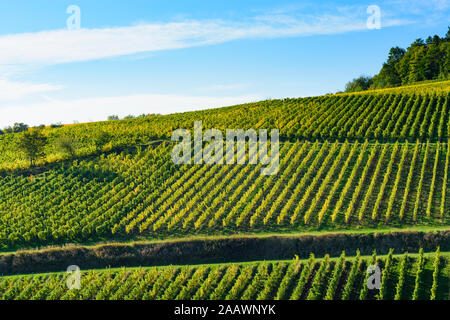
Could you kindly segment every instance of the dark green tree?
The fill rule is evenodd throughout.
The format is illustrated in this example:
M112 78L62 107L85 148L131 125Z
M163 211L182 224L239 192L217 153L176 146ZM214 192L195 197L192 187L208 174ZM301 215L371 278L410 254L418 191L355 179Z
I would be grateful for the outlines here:
M346 92L354 92L367 90L370 86L372 81L371 77L365 76L361 76L359 77L354 79L346 84L345 91Z
M23 133L20 137L17 143L17 147L20 151L24 153L27 158L30 162L30 167L34 166L37 160L45 155L44 151L46 144L47 146L48 141L47 137L43 134L41 130L35 129Z
M415 82L422 81L426 79L425 74L425 65L424 61L425 53L425 47L421 45L415 52L413 57L410 62L409 82L413 83Z
M404 85L426 80L443 79L449 79L450 67L450 38L450 26L445 37L441 38L437 35L427 37L425 41L420 38L416 39L406 50L399 47L394 47L390 49L388 57L386 61L382 66L380 72L373 77L370 82L370 89L374 89ZM364 89L365 85L363 81L355 79L346 84L346 91L356 91Z
M435 79L439 76L440 70L441 52L439 46L439 44L432 43L427 46L426 53L424 57L424 75L425 79Z
M387 62L383 64L383 66L379 74L374 78L373 85L376 88L393 87L401 85L402 81L397 67L399 62L404 56L407 51L399 47L394 47L390 49L388 57Z
M390 49L388 57L387 64L393 66L405 55L406 51L406 50L397 46Z
M23 123L15 123L12 129L13 132L16 133L22 132L28 130L28 125L27 125Z

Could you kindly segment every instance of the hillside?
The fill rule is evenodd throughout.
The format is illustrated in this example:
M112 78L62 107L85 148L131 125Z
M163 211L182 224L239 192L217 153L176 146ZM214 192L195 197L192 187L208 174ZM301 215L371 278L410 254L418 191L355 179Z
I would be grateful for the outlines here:
M385 142L426 140L446 142L449 136L450 128L448 99L450 88L450 81L443 81L376 91L303 98L264 101L222 108L168 115L151 115L134 119L69 125L58 128L44 128L43 133L48 136L49 142L42 164L63 160L66 156L56 148L56 142L61 136L75 139L78 158L98 153L95 143L96 138L103 133L107 133L109 137L102 150L123 149L138 145L147 145L152 141L162 139L169 140L173 131L179 128L193 129L194 121L203 121L203 129L216 128L221 130L239 128L246 129L250 128L279 129L281 141L314 140L364 141L365 140ZM21 134L10 134L0 135L0 171L29 167L27 162L15 146Z
M82 276L81 289L68 291L64 285L69 275L60 273L5 277L0 282L0 300L85 300L89 299L106 300L208 300L280 300L284 299L297 300L364 300L368 299L389 300L448 300L449 255L436 253L424 254L411 254L379 256L375 253L370 257L366 256L346 257L344 251L339 258L330 259L327 255L321 259L316 259L313 254L308 260L253 262L247 263L189 266L173 266L153 268L128 268L84 271ZM380 292L375 294L372 290L368 290L365 284L367 277L365 269L373 263L384 269Z
M448 182L450 163L450 80L388 89L294 99L270 100L216 109L167 115L152 115L137 118L39 129L50 140L44 155L33 168L15 146L25 132L0 135L0 271L6 274L63 271L67 257L82 257L80 264L100 268L83 273L84 289L75 291L65 289L65 274L39 274L2 277L0 281L0 298L7 299L132 299L194 299L290 299L395 299L446 299L448 292L448 228L450 220L450 189ZM194 121L202 121L203 129L280 129L279 172L275 175L260 175L263 164L235 164L219 165L191 164L175 165L171 158L174 145L170 136L176 128L194 129ZM376 261L383 269L383 290L366 292L364 284L365 268ZM305 258L304 243L320 259L244 263L256 255L262 261L275 251L289 255L300 254ZM386 255L386 248L410 252L402 256L337 258L346 247L361 249L366 256L374 250ZM227 261L216 259L221 264L193 266L184 261L188 252L192 263L204 263L206 257L225 256L225 248L232 248L237 257ZM63 153L55 146L61 137L71 137L76 147L74 156ZM256 246L256 238L277 235L274 245ZM154 266L157 257L166 264L175 262L183 266L134 269L139 266ZM116 270L102 269L125 260L126 269ZM433 254L438 245L443 251L439 259ZM101 136L108 138L100 147L96 141ZM281 237L301 237L302 233L309 236L302 240ZM335 243L336 247L322 248L325 243ZM427 253L418 255L419 248L423 248Z
M115 238L155 238L203 234L226 234L240 232L283 232L356 228L374 228L382 226L448 225L450 200L447 184L450 150L448 143L450 128L448 98L449 81L438 86L434 83L404 92L354 94L268 101L205 111L43 129L44 133L53 139L59 135L74 135L79 142L78 159L64 160L65 155L49 152L43 164L31 171L7 171L0 181L1 209L0 245L5 249L72 242L95 241ZM196 119L202 119L204 128L280 128L280 172L275 176L259 175L260 165L174 165L170 157L173 145L169 138L175 127L191 128ZM21 133L1 136L2 158L2 168L26 166L26 162L15 161L19 155L14 149L13 142ZM102 154L96 154L92 141L99 132L109 132L112 138ZM161 139L167 142L150 143Z
M280 148L280 172L273 176L260 175L260 165L229 165L219 166L191 165L175 166L170 159L171 144L162 145L142 151L122 152L71 162L55 167L35 176L19 174L2 178L0 209L3 213L0 218L0 244L4 248L108 239L119 237L133 238L138 237L156 238L199 234L226 234L240 232L298 231L302 230L360 228L375 228L381 226L448 225L450 204L449 189L444 181L448 176L450 152L447 143L371 143L307 142L284 142Z

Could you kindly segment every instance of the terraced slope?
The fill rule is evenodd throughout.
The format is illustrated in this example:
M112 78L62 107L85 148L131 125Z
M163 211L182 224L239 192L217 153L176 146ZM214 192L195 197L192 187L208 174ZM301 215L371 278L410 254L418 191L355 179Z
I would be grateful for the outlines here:
M96 153L94 139L101 131L111 134L111 141L105 146L105 150L143 144L148 144L150 140L163 139L170 139L172 132L178 128L193 129L194 121L203 121L203 128L217 128L222 130L236 128L279 129L281 139L285 141L306 140L336 140L364 141L365 139L391 142L408 140L413 143L415 139L446 142L450 131L450 107L448 103L450 81L407 87L368 93L331 95L316 97L294 99L270 100L223 108L163 116L155 115L136 119L72 125L68 125L61 128L50 128L44 129L51 143L47 151L47 156L42 162L55 162L65 157L56 150L53 143L60 135L76 136L79 156ZM18 138L18 134L7 134L0 137L0 171L27 167L27 162L15 151L14 144Z
M260 174L260 165L174 165L170 157L172 145L168 143L145 149L99 156L55 166L38 175L18 174L0 178L0 245L5 249L72 242L96 241L118 237L127 239L172 237L199 234L226 234L240 232L276 232L357 228L397 227L419 225L449 225L450 189L448 185L448 172L450 157L448 143L417 142L413 143L325 142L313 141L281 143L280 167L278 175L266 176Z
M43 129L50 142L44 159L32 170L14 147L21 134L0 135L0 252L76 242L93 245L90 249L78 247L72 249L101 260L101 264L85 264L101 268L110 264L120 248L125 250L119 258L126 259L128 253L138 251L133 245L109 244L97 249L98 242L144 240L140 257L132 257L130 266L140 259L165 253L159 246L146 243L148 239L182 238L201 235L223 235L221 239L203 240L204 253L214 251L213 241L228 241L229 234L293 233L349 230L370 232L374 239L381 239L376 230L439 228L444 234L448 230L450 215L450 190L448 183L450 160L450 110L449 101L450 81L369 92L321 96L301 99L271 100L224 108L164 116L155 115L128 120L75 125ZM0 299L377 299L448 299L449 252L417 254L345 258L328 258L286 261L109 270L83 271L81 290L67 290L66 275L62 273L0 277ZM261 164L203 165L175 165L170 158L174 143L170 141L171 133L178 128L193 129L194 121L202 120L204 129L280 129L280 165L278 174L271 176L261 175ZM9 273L36 271L27 267L26 261L38 261L42 271L52 260L62 271L70 250L60 249L2 255L3 267ZM77 139L77 156L71 159L55 150L55 141L62 136L71 136ZM378 264L382 271L381 289L367 290L367 267ZM419 235L413 248L435 249L436 233L429 232ZM411 242L384 234L384 248L398 248L403 240L411 249ZM110 134L110 141L99 151L95 145L96 138L104 133ZM293 243L284 259L300 252ZM368 254L371 243L363 249L362 243L352 246ZM188 238L178 242L194 251ZM177 249L175 245L170 258L177 262ZM261 249L257 259L267 256L267 250ZM247 259L243 250L239 261ZM234 260L201 260L206 261L238 261ZM142 265L155 265L144 260Z
M269 299L314 300L320 299L331 300L367 300L380 299L411 300L448 299L449 253L429 253L394 255L392 251L386 256L377 256L375 252L371 257L362 257L358 254L354 257L346 257L344 252L339 258L330 259L328 255L318 260L312 254L309 260L300 260L273 262L256 262L240 264L185 266L175 266L152 268L92 270L82 273L80 290L68 290L66 285L68 274L49 274L3 277L0 281L0 299L69 300L80 299L121 300L129 299L136 300L177 299L189 300L222 299L265 300ZM369 265L380 267L382 271L380 279L380 289L370 290L366 285L368 278L366 271Z

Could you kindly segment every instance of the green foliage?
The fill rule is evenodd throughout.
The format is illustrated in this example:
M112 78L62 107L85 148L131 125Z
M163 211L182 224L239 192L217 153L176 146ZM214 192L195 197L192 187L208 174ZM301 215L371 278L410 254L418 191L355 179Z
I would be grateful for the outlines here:
M424 253L422 248L420 248L419 254L419 258L418 258L416 263L415 280L414 289L412 297L412 300L417 300L421 299L421 293L423 285L423 280L424 268L425 260Z
M394 90L384 90L362 94L350 94L303 98L264 101L217 109L161 116L155 115L126 120L67 125L56 128L45 128L41 131L49 137L49 144L45 149L46 156L43 162L50 163L64 160L66 157L53 142L64 136L77 137L77 156L82 157L113 149L124 149L136 146L144 146L161 141L170 141L172 132L178 128L192 129L194 120L202 120L204 129L213 128L224 130L231 128L258 128L262 125L267 129L279 128L281 141L326 140L331 142L349 140L349 142L366 139L382 142L409 141L418 139L443 142L447 141L450 128L448 100L449 81L411 87L400 87ZM16 134L0 134L0 171L20 169L26 168L26 162L21 160L15 149Z
M301 262L308 269L300 274L308 275L298 279L298 274L292 272L297 261L276 263L258 262L231 264L185 266L177 267L170 266L143 268L100 269L82 272L80 290L68 290L65 283L68 276L65 272L42 275L26 275L0 278L0 300L20 299L25 300L74 300L79 299L126 300L195 299L222 299L226 297L241 300L250 298L273 299L278 295L276 289L289 278L288 282L300 284L303 292L300 296L295 288L294 298L320 298L325 285L334 287L332 299L349 299L347 292L357 291L359 284L355 279L363 277L365 272L360 266L362 261L371 258L358 256L354 259L349 260L351 273L348 277L342 270L344 264L342 256L335 261L335 267L328 285L329 273L326 268L332 264L328 256L317 261L319 268L311 268L311 260ZM393 288L401 286L404 296L411 296L414 288L414 280L407 277L397 279L394 274L405 275L412 272L416 264L425 258L410 257L411 263L405 264L406 254L399 257L391 256L379 258L390 272L383 271L383 286ZM423 299L445 299L447 292L438 289L447 279L445 274L441 276L435 271L448 266L448 259L441 256L438 249L433 258L434 264L423 268L428 272L433 272L433 277L423 277L422 282L423 287L432 288L430 296L424 296ZM343 283L343 288L335 287L335 283Z
M403 296L404 292L404 285L405 287L406 278L408 270L408 254L409 253L405 252L401 259L400 263L399 274L399 279L397 283L396 289L396 293L394 299L395 300L401 300Z
M24 153L27 158L30 162L30 166L33 166L39 158L45 156L44 149L48 142L47 137L39 130L34 129L23 133L19 138L17 145L18 150Z
M440 38L436 34L433 38L429 37L425 43L422 39L416 39L407 50L397 47L391 48L387 59L379 73L372 78L370 88L374 89L401 86L425 80L444 79L448 79L449 75L449 53L450 43L447 37Z
M439 282L438 278L440 270L441 260L440 252L440 248L438 247L435 254L435 258L433 264L433 269L434 267L433 274L433 282L430 294L430 300L436 300L437 290L437 289Z
M362 261L359 250L357 250L357 253L352 264L347 280L343 290L342 296L342 300L349 300L351 296L355 281L360 271L361 266L363 261Z
M367 76L361 76L359 77L354 79L346 84L345 88L345 92L355 92L367 90L369 89L372 83L372 78Z
M280 144L280 170L277 176L264 176L260 174L260 165L243 165L213 166L191 165L175 166L171 160L171 144L166 144L123 152L111 152L82 160L76 159L48 169L42 174L22 174L0 177L0 208L6 208L0 218L0 247L5 248L55 244L64 242L112 239L118 236L129 239L141 236L155 238L199 234L225 234L230 231L245 232L332 230L347 228L372 227L374 223L386 226L404 226L416 224L441 225L445 223L440 212L445 212L449 199L446 195L445 180L447 158L441 156L434 174L423 174L418 163L424 156L418 156L420 143L408 148L405 144L397 143L398 152L393 152L397 145L388 143L312 143L307 142L285 143ZM447 144L429 142L428 147L429 154L448 154ZM404 170L396 174L392 163L400 162L404 159ZM420 180L422 185L416 215L414 220L414 209ZM418 209L428 207L434 214L429 218ZM435 196L428 203L432 183ZM379 213L390 208L388 219ZM379 154L385 149L385 157Z
M107 120L110 121L119 120L119 116L115 115L111 115L109 116L108 116Z
M103 131L99 131L95 137L94 142L95 146L97 151L102 151L103 147L112 140L112 136L110 133Z
M300 299L302 295L308 280L313 272L314 267L315 263L316 263L314 254L311 253L309 258L307 262L305 262L305 263L299 277L297 284L294 289L292 295L290 296L290 300L298 300Z
M388 298L388 288L390 281L391 283L390 279L392 276L393 252L392 248L389 252L387 259L385 261L384 267L382 273L381 285L378 297L379 300L387 300Z
M58 137L55 143L56 148L60 150L63 153L68 155L69 157L74 158L76 155L77 143L74 137L68 136L64 135L66 136L62 136Z
M366 300L368 295L369 289L367 284L368 280L371 275L368 271L368 268L370 266L374 266L378 265L378 259L377 254L375 249L367 265L367 267L365 270L364 268L365 275L364 279L362 283L362 288L360 292L359 299L360 300Z
M309 300L318 300L321 298L322 294L323 287L325 283L327 280L327 276L330 266L330 258L328 254L327 254L321 262L317 271L315 275L310 289L306 299Z
M333 300L335 295L339 279L341 278L342 274L345 264L345 252L344 250L339 258L339 259L335 265L331 279L328 285L328 287L325 296L324 300Z

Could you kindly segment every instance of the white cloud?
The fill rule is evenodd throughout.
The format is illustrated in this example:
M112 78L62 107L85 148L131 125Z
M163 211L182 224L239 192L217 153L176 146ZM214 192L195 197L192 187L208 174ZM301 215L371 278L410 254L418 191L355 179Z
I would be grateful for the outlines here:
M384 11L382 12L387 12L391 16L395 16L399 15L399 11L404 16L408 16L409 19L417 23L421 23L422 26L426 25L431 26L448 21L450 2L449 0L430 0L426 1L420 0L387 0L383 7Z
M15 100L23 98L30 95L46 93L52 91L59 90L63 88L62 86L44 83L42 84L38 84L26 82L19 82L11 81L5 78L0 80L0 102L3 101Z
M393 5L404 12L425 15L431 12L436 12L449 10L450 6L450 0L430 0L426 1L420 0L387 0L387 4L392 6Z
M60 100L50 99L44 102L22 105L6 105L0 106L0 111L2 115L0 119L0 127L4 127L12 124L15 122L22 122L32 125L47 124L60 122L65 123L71 123L75 120L81 122L97 121L106 120L107 116L115 114L122 117L131 114L135 115L153 113L166 114L180 112L199 110L209 108L226 106L261 100L263 97L259 95L233 96L189 96L177 95L145 94L143 95L135 95L125 96L88 98L73 100Z
M185 48L196 46L216 44L239 39L260 38L268 38L322 34L333 34L366 29L366 15L348 11L343 13L338 11L335 15L327 13L316 16L304 16L300 17L284 15L267 15L251 19L244 22L234 22L218 20L210 21L194 21L153 24L97 29L62 30L6 35L0 36L0 65L4 68L13 66L34 65L48 65L91 60L154 51ZM388 26L389 22L384 22L384 26Z
M44 31L32 33L12 34L0 36L0 70L4 76L0 80L0 127L21 121L33 125L59 122L70 123L76 120L81 122L103 120L109 115L116 114L123 116L129 113L135 114L148 113L169 113L230 105L262 99L260 95L231 96L231 91L242 89L248 85L242 84L219 84L197 89L204 96L189 96L152 94L89 98L74 100L56 100L43 94L63 88L61 86L43 83L17 82L6 80L5 75L12 75L55 64L79 62L123 56L132 59L148 56L156 51L177 49L216 44L241 39L254 39L333 34L362 30L366 30L366 14L362 7L335 10L335 13L325 10L318 14L304 15L300 12L280 11L253 17L240 22L217 20L204 20L151 24L141 23L137 25L98 29L62 30ZM383 19L382 27L405 24L409 22L400 19L394 20ZM213 97L213 93L230 91L229 96ZM41 98L26 101L25 97L37 95Z

